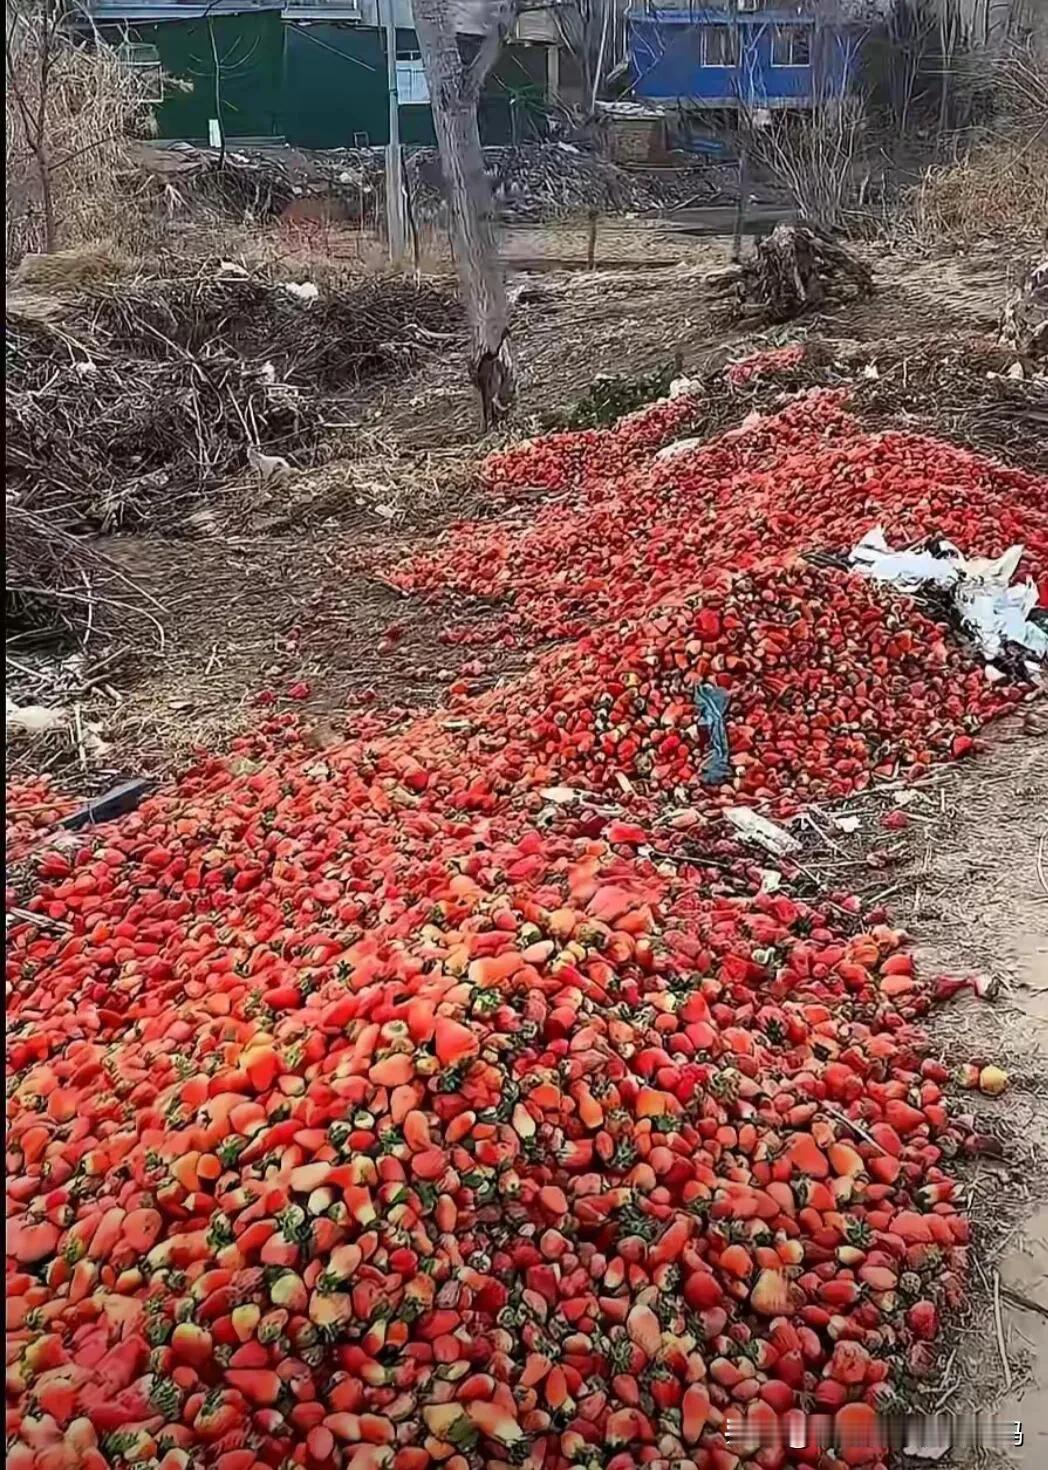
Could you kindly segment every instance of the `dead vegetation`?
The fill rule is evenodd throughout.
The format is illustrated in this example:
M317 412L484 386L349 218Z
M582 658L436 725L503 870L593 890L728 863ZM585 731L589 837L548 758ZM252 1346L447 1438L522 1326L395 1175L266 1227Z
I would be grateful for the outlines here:
M17 506L43 514L67 531L129 529L152 524L184 529L195 502L245 465L249 448L306 465L329 453L338 412L332 396L382 376L410 371L424 354L451 347L458 318L452 295L436 284L367 278L333 291L211 270L177 278L147 277L86 289L61 310L41 313L32 301L9 304L7 322L6 475Z
M948 240L961 245L1001 233L1031 244L1044 243L1048 213L1048 135L1008 146L990 142L979 145L953 164L928 170L914 195L913 219L918 239L939 246Z
M350 426L338 395L382 377L408 374L424 355L451 348L459 324L455 299L443 286L404 278L363 278L334 289L261 279L244 272L211 268L177 276L137 275L103 285L94 280L67 299L25 297L8 303L6 344L7 608L20 626L49 627L76 635L142 636L154 644L158 609L112 563L92 536L142 530L179 536L205 535L232 518L222 512L237 482L278 489L291 470L316 466L350 444Z
M55 0L44 0L38 7L8 3L6 11L5 61L5 235L8 262L15 263L28 252L47 251L100 239L128 217L127 180L131 165L133 136L149 135L154 125L139 81L110 48L74 41L64 27L66 8Z
M994 97L992 121L954 136L952 157L945 163L929 167L911 197L911 217L918 238L927 246L962 245L983 237L1009 238L1032 248L1048 244L1048 59L1033 41L1010 43L988 58L973 53L959 68L958 82L963 89L978 89Z
M758 242L754 259L742 269L742 309L756 309L772 322L790 321L805 313L823 308L830 302L848 302L872 294L874 287L873 274L869 267L828 235L817 229L780 223L770 236Z

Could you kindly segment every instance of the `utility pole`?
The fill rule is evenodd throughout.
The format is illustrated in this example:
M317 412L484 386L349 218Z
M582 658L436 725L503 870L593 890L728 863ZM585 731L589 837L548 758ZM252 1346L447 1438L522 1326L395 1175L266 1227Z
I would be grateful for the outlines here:
M742 27L739 21L739 0L732 0L732 25L736 50L736 116L740 125L738 129L739 157L738 184L738 198L733 233L731 259L735 264L741 261L743 236L749 187L748 148L748 112L750 101L749 97L744 97L745 79L743 69L743 44Z
M385 180L388 247L390 259L398 263L404 256L406 245L401 145L400 140L396 48L395 0L379 0L380 12L384 12L384 19L389 97L389 140L386 150Z

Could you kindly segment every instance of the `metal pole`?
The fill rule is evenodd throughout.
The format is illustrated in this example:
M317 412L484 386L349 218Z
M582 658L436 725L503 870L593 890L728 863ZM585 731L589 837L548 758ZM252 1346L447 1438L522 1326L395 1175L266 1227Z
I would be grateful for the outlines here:
M386 166L385 170L386 190L387 233L390 259L395 262L403 258L405 251L405 226L396 57L396 33L394 0L379 0L380 11L384 16L389 96L389 140L386 150Z
M737 132L739 147L738 197L733 234L731 260L736 263L741 261L743 235L749 186L747 142L748 121L746 109L749 105L749 98L744 96L743 53L742 27L739 21L739 0L733 0L732 7L733 18L732 22L736 51L736 114L739 125Z

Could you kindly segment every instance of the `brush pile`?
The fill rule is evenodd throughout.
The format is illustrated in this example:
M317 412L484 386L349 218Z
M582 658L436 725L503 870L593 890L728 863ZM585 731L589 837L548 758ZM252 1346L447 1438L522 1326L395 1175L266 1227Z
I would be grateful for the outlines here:
M1048 567L1042 512L1046 484L915 435L864 433L834 393L821 392L704 446L657 458L698 406L663 402L608 429L555 435L499 454L487 464L492 482L571 492L511 525L469 524L393 576L405 590L506 599L502 635L529 649L557 639L530 672L485 695L455 683L449 707L424 717L358 712L348 741L318 754L288 717L263 724L73 850L38 849L36 892L8 931L8 1462L16 1470L122 1467L341 1470L626 1470L671 1462L681 1470L732 1470L741 1463L884 1465L882 1420L933 1367L941 1319L964 1299L969 1231L952 1168L986 1148L958 1089L1000 1094L1009 1079L985 1057L953 1073L928 1056L919 1024L933 997L898 932L844 890L807 901L790 895L796 872L782 863L777 890L720 826L725 799L784 816L818 791L836 797L968 752L978 725L1017 697L915 603L804 559L883 520L900 539L942 532L986 550L1023 538L1034 576ZM705 771L710 742L691 700L711 685L728 698L729 767L715 783ZM784 1414L803 1407L823 1413L826 1444L786 1447Z
M717 181L709 171L697 167L648 173L633 172L597 155L567 143L529 144L500 150L487 150L493 189L501 215L522 222L536 222L594 211L607 215L643 213L690 203L716 204L721 198Z
M291 447L309 456L319 441L320 405L267 379L261 362L250 363L220 347L199 356L144 338L149 347L134 354L104 331L22 320L8 312L5 472L20 508L41 512L63 529L72 531L134 529L154 523L176 528L194 502L245 461L246 447L254 435L263 449L277 454Z
M295 293L295 283L277 283L231 271L221 274L135 283L123 289L87 293L82 304L83 316L115 351L169 363L189 355L196 364L214 357L270 368L269 377L299 392L331 393L412 368L426 351L445 350L457 332L459 317L455 299L444 287L399 276L365 276L344 287L318 289L312 297Z
M134 279L109 288L89 287L56 312L9 305L7 315L6 466L9 518L17 512L8 562L8 591L38 604L50 587L63 605L60 621L75 617L82 631L86 598L79 571L90 573L101 561L87 548L71 549L67 536L148 527L184 535L209 492L246 464L249 446L303 466L326 453L325 399L369 380L409 371L426 353L446 349L458 329L455 300L438 286L375 278L313 294L248 276L209 273L190 278Z
M424 353L448 346L457 327L454 299L435 286L368 278L343 291L322 291L313 299L298 297L286 286L242 275L203 274L189 279L161 278L83 292L59 321L7 312L7 481L25 508L54 511L67 529L134 527L183 514L185 498L198 497L244 463L247 446L311 461L322 436L323 397L414 366Z
M165 610L88 538L65 530L51 513L31 510L9 500L5 515L5 612L12 630L42 630L86 641L93 633L103 646L119 640L138 646L164 644L163 628L156 615Z
M485 166L501 217L509 221L534 223L585 214L593 208L606 215L638 213L694 203L728 202L722 177L713 169L701 165L648 172L628 170L584 147L559 141L484 148ZM273 218L299 198L322 197L332 206L333 216L357 225L377 225L382 219L385 180L383 148L354 148L317 151L296 150L292 160L276 150L228 152L220 169L217 154L208 149L182 149L172 183L183 194L228 214ZM412 149L405 162L413 218L420 225L440 220L444 209L443 186L436 149ZM164 150L164 178L172 166Z

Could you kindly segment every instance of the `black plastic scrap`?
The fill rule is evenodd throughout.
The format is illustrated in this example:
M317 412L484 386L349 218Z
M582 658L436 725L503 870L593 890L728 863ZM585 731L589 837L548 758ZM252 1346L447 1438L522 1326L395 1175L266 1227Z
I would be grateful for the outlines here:
M706 683L698 686L694 697L699 721L710 730L710 751L701 773L702 781L709 785L720 785L731 776L730 755L726 721L730 700L728 694L718 686Z
M126 814L136 809L143 798L156 782L151 778L137 778L112 789L99 797L94 798L62 820L59 825L68 830L77 830L85 826L98 824Z

